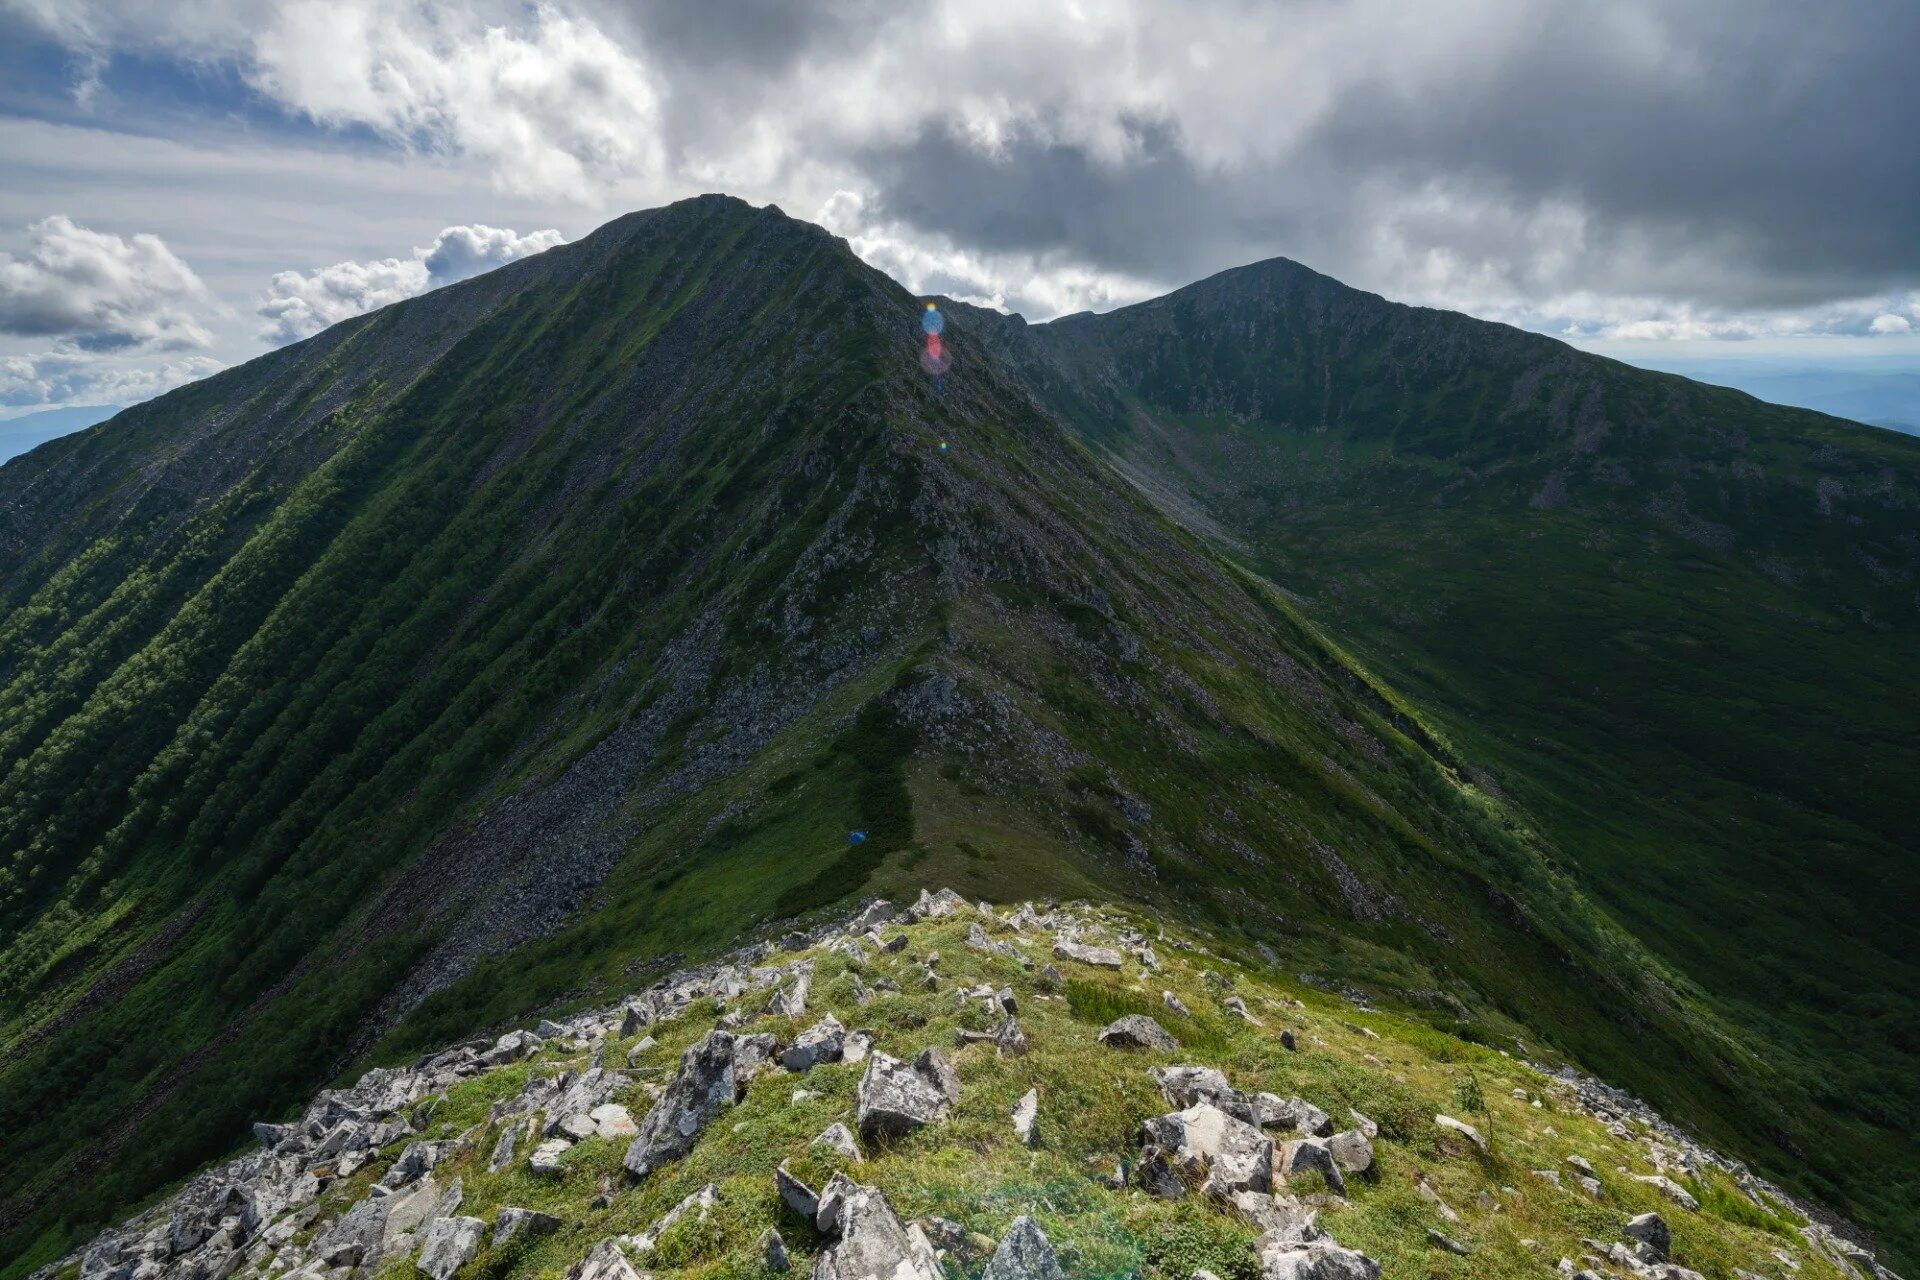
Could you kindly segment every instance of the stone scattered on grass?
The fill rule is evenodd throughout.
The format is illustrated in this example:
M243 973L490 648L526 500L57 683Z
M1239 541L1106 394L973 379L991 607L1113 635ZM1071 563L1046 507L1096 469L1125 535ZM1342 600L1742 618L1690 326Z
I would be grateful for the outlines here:
M532 1236L550 1234L564 1224L559 1217L537 1210L508 1206L499 1210L496 1216L492 1244L496 1247L523 1233Z
M737 1074L737 1056L741 1047L730 1032L715 1030L683 1053L677 1073L647 1115L622 1162L628 1173L640 1179L659 1167L688 1153L699 1134L716 1115L735 1104L740 1084Z
M1150 1119L1142 1125L1143 1165L1147 1160L1146 1150L1158 1150L1171 1170L1184 1170L1201 1176L1203 1192L1225 1198L1238 1190L1272 1191L1274 1143L1256 1128L1203 1101L1182 1111Z
M786 1274L791 1268L791 1263L782 1238L777 1230L769 1228L762 1236L761 1242L765 1263L769 1271L778 1274Z
M933 1248L922 1229L904 1224L885 1195L876 1188L862 1186L838 1174L823 1193L816 1227L833 1239L815 1258L811 1280L871 1280L874 1276L888 1280L944 1280L944 1273Z
M804 1073L822 1063L840 1061L845 1047L846 1033L841 1023L829 1013L823 1016L816 1024L800 1034L780 1056L781 1063L789 1072Z
M1015 1136L1023 1145L1031 1147L1036 1144L1035 1126L1037 1118L1037 1090L1029 1090L1018 1102L1012 1112L1012 1122Z
M1050 1244L1044 1233L1030 1216L1022 1215L1016 1219L998 1245L980 1280L1066 1280Z
M1289 1179L1308 1171L1318 1172L1329 1193L1343 1197L1347 1194L1344 1178L1330 1145L1331 1139L1312 1137L1287 1141L1280 1149L1280 1173Z
M826 1147L855 1162L862 1160L860 1151L852 1133L845 1124L836 1122L813 1139L811 1145Z
M1133 1014L1124 1016L1114 1021L1099 1033L1099 1042L1111 1048L1140 1049L1162 1052L1171 1052L1179 1049L1179 1042L1153 1019L1144 1015Z
M640 1273L636 1271L616 1240L609 1238L598 1243L579 1264L567 1273L567 1280L642 1280Z
M532 1172L544 1176L558 1176L563 1170L561 1159L573 1144L565 1138L553 1138L539 1144L531 1154L528 1163Z
M1057 957L1096 967L1119 969L1123 967L1124 959L1120 952L1112 949L1086 944L1070 938L1063 938L1053 943L1052 954Z
M784 1162L775 1171L776 1190L782 1202L798 1216L809 1222L815 1220L819 1207L819 1198L817 1193L790 1173Z
M486 1228L484 1221L473 1217L456 1216L438 1218L428 1225L416 1269L433 1280L447 1280L477 1254Z
M1635 1180L1654 1187L1675 1204L1691 1212L1698 1212L1700 1205L1696 1198L1683 1187L1663 1175L1634 1175Z
M922 1070L920 1060L910 1065L883 1053L872 1053L857 1090L857 1122L861 1137L870 1142L892 1140L921 1127L944 1119L952 1100L945 1077L952 1071L937 1054L928 1060L929 1049L921 1058L946 1070ZM957 1094L957 1079L953 1081L953 1092Z
M1651 1212L1637 1215L1629 1219L1622 1229L1623 1235L1644 1244L1651 1250L1658 1261L1664 1261L1670 1256L1671 1240L1670 1229L1660 1214Z
M1457 1134L1467 1139L1481 1154L1486 1154L1489 1149L1487 1141L1475 1127L1452 1117L1441 1114L1434 1117L1436 1127L1447 1132Z

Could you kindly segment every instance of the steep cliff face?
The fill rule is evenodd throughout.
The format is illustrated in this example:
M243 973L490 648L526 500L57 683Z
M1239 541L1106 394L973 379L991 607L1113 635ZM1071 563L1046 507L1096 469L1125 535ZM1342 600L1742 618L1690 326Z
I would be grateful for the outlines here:
M1010 348L1005 321L955 310L945 336L955 369L936 390L918 366L916 303L816 227L713 196L620 219L579 243L357 320L0 468L0 839L13 856L0 881L0 1229L16 1271L55 1257L92 1225L231 1148L255 1121L369 1057L390 1062L548 1007L631 990L637 976L859 893L939 880L978 896L1054 893L1130 901L1213 929L1323 983L1350 984L1474 1037L1539 1037L1647 1092L1683 1079L1686 1118L1720 1138L1753 1110L1817 1153L1825 1133L1798 1093L1773 1094L1753 1043L1592 902L1465 753L1245 563L1169 517L1061 424L1093 422L1085 374Z

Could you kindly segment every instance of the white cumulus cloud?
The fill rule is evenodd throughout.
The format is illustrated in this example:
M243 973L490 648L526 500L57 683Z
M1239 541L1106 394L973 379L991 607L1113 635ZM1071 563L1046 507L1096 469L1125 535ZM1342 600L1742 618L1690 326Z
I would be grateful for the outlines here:
M57 214L28 227L28 246L22 255L0 254L0 332L21 336L62 338L83 349L103 350L142 346L164 349L205 348L211 338L195 317L199 308L213 305L209 293L194 271L153 234L126 237L92 230Z
M132 360L102 357L86 351L70 349L0 357L0 406L17 409L68 405L133 404L219 371L224 365L211 357L196 355L165 359Z
M414 248L411 256L338 263L306 273L292 270L276 273L257 312L267 321L261 336L278 345L308 337L337 322L545 250L565 242L558 230L548 229L522 235L514 231L477 224L449 227L441 231L430 246Z

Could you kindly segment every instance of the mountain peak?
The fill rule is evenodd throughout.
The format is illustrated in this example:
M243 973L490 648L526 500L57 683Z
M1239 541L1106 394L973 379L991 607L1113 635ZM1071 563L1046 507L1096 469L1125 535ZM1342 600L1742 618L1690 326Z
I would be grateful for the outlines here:
M344 1060L393 1062L601 994L860 895L949 882L972 899L1041 896L1127 902L1441 1030L1554 1047L1635 1087L1751 1161L1792 1142L1803 1155L1777 1175L1838 1188L1886 1222L1865 1173L1909 1167L1879 1123L1743 1064L1774 1062L1724 966L1663 903L1715 902L1703 920L1768 920L1825 991L1905 963L1866 940L1913 927L1891 913L1906 795L1849 754L1907 761L1899 699L1857 696L1816 780L1793 767L1821 746L1729 758L1711 730L1762 705L1825 723L1768 656L1832 643L1833 663L1902 689L1893 636L1911 615L1910 462L1825 420L1753 418L1753 408L1460 318L1379 303L1284 260L1214 277L1164 303L1040 326L954 305L947 377L925 375L915 301L822 230L724 196L621 217L583 240L362 318L131 411L98 430L0 469L0 846L17 853L0 872L0 1252L17 1257L226 1153L254 1120L310 1095ZM1692 822L1729 788L1763 795L1729 824L1782 875L1841 840L1857 855L1819 868L1864 928L1842 947L1791 904L1740 901ZM1808 998L1845 1027L1860 1083L1903 1079L1897 1027ZM1657 848L1685 894L1658 894L1623 848ZM1617 779L1653 779L1689 801L1642 812ZM1571 690L1537 667L1531 636L1588 674ZM1779 617L1829 621L1786 645ZM1767 1028L1806 1031L1787 1008Z

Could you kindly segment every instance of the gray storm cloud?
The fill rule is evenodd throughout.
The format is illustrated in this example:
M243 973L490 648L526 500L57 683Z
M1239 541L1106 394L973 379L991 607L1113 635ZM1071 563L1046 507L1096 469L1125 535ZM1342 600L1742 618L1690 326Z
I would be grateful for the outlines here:
M504 190L605 210L716 188L776 201L806 217L832 206L846 234L887 260L1029 309L1122 298L1276 253L1396 296L1589 332L1629 323L1737 333L1778 325L1812 331L1895 332L1920 276L1920 100L1909 65L1920 40L1920 7L1907 0L1619 0L1600 6L1549 0L1142 0L1125 6L974 0L671 3L667 0L456 0L430 8L348 0L322 8L227 0L165 12L128 0L0 1L92 67L114 50L226 64L275 108L328 129L359 129L399 150L421 148L489 172ZM378 291L379 281L339 281L304 291L317 318L331 292Z

